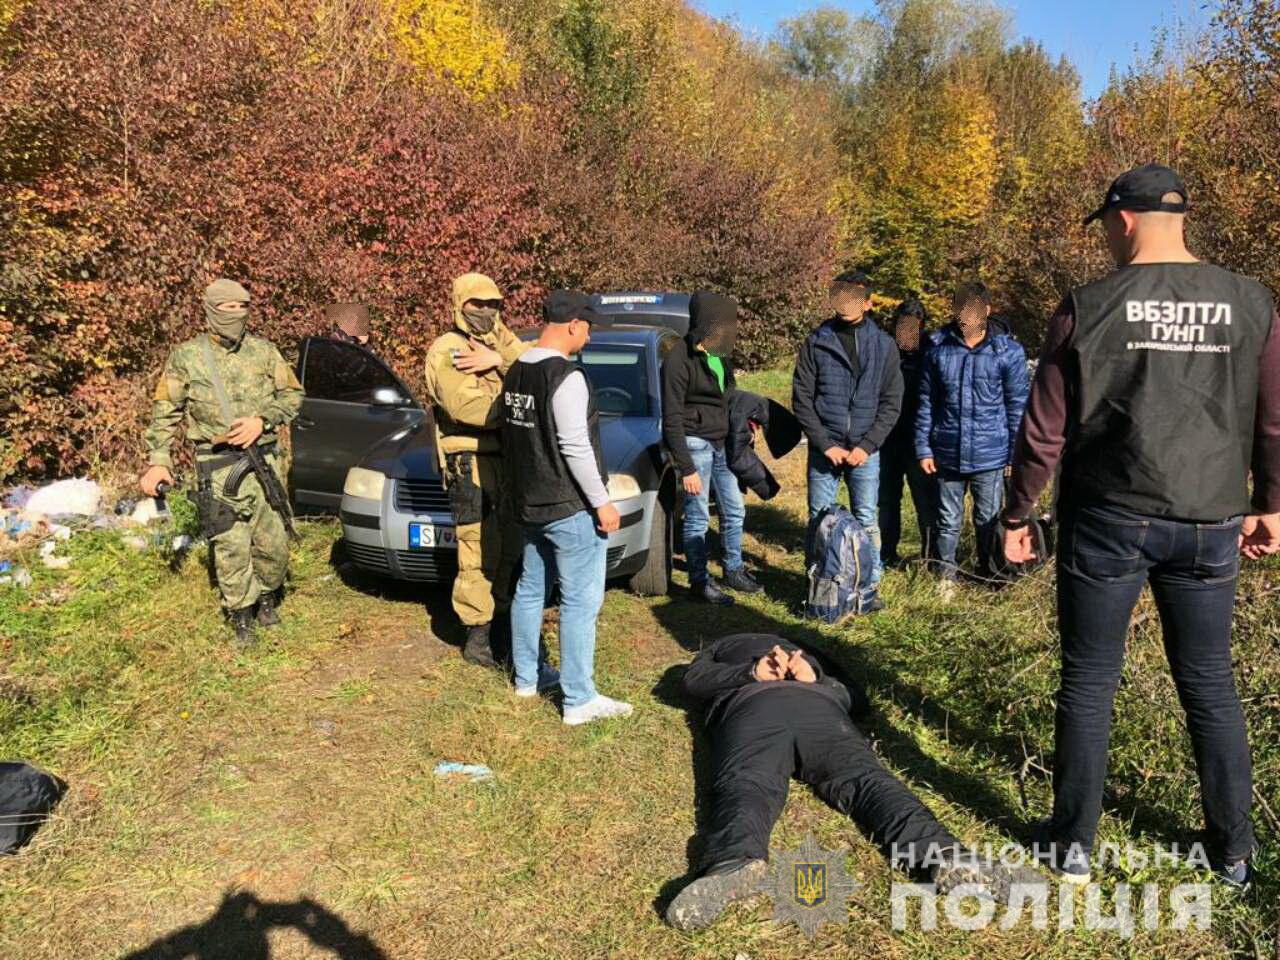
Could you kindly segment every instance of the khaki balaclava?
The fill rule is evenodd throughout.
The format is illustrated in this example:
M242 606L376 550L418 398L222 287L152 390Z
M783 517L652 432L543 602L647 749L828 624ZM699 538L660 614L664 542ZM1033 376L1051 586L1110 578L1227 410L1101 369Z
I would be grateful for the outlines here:
M495 282L487 276L477 273L468 273L455 278L452 287L452 297L454 321L458 329L469 336L484 336L491 333L500 319L500 311L491 307L479 308L462 306L469 300L487 301L492 300L502 301L502 295Z
M203 301L204 311L209 331L226 347L236 347L244 335L248 314L249 292L238 282L222 277L210 284L205 291ZM218 305L226 302L236 302L245 306L234 310L219 310Z

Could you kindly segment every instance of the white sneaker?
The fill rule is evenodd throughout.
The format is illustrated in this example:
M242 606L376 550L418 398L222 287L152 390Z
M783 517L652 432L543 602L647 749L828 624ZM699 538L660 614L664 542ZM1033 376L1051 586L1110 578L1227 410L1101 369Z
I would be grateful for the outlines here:
M565 707L563 721L566 725L579 725L606 718L626 716L631 715L633 708L631 704L609 698L600 694L584 704L574 707Z
M952 602L955 598L958 590L957 583L952 580L945 579L940 582L938 591L940 602L947 603Z
M539 668L539 676L536 685L526 686L516 685L515 690L516 697L529 698L550 692L560 685L560 673L554 668L542 663Z

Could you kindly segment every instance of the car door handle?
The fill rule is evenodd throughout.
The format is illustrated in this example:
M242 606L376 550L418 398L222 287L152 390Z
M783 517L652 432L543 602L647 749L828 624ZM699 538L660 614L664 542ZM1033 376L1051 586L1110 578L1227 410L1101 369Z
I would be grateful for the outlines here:
M311 418L303 416L298 416L294 421L294 425L301 429L307 429L315 426L315 421Z

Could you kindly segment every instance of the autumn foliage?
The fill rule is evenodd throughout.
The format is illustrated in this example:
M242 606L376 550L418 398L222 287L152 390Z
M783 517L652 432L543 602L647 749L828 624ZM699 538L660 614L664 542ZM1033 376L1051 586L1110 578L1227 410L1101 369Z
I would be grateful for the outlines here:
M1075 68L1010 35L1008 16L984 0L882 0L868 18L829 8L789 20L770 43L758 43L671 0L0 0L0 481L108 466L134 470L149 389L169 346L199 329L198 293L213 276L233 275L253 290L256 329L286 348L319 326L324 303L357 299L373 308L379 350L415 385L424 347L446 321L448 280L467 269L491 272L508 294L508 319L530 324L548 287L714 289L736 296L745 308L739 361L750 366L786 357L817 318L825 280L838 265L870 269L882 303L917 293L939 314L955 281L980 274L997 292L997 308L1034 349L1046 316L1066 288L1107 268L1100 239L1078 225L1114 175L1137 162L1176 164L1193 191L1192 243L1207 258L1279 282L1280 9L1265 0L1220 0L1212 28L1190 45L1119 74L1096 102L1082 102Z
M63 0L22 6L10 32L17 38L0 94L0 225L1 477L67 470L133 458L150 386L168 346L199 329L198 292L218 274L243 279L254 294L255 327L285 347L317 327L324 303L351 298L375 309L379 349L415 384L424 348L445 321L449 280L476 268L493 274L508 294L508 316L518 324L532 322L542 293L552 285L689 287L706 284L741 296L751 324L803 315L828 255L830 226L819 194L800 198L771 170L741 164L728 144L712 141L695 151L640 136L649 119L625 116L613 125L582 123L590 109L573 83L549 72L515 92L513 67L496 82L480 68L438 63L441 47L422 38L443 24L421 19L436 4L321 3L270 7L163 0ZM410 28L419 42L400 42Z

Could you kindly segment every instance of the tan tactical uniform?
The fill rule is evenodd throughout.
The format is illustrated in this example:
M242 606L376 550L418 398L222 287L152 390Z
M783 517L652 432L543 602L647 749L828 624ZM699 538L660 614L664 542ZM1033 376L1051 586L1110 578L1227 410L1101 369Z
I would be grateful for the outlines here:
M466 300L501 299L493 280L478 274L466 274L453 282L453 311L455 328L436 339L428 350L425 363L427 393L434 407L438 452L455 515L459 568L452 592L452 605L464 626L476 626L492 622L495 612L509 609L512 575L520 553L519 533L509 514L509 503L503 491L500 443L502 381L509 367L529 347L498 319L487 334L472 333L461 311ZM461 372L454 367L452 352L467 345L468 337L495 350L503 357L500 367L481 374Z
M152 420L146 436L150 464L172 467L171 448L185 419L187 439L196 446L197 469L210 476L219 531L212 538L214 567L223 601L228 611L251 607L262 593L275 590L284 582L289 556L288 541L281 517L268 505L255 475L246 476L236 497L226 495L223 486L234 465L230 449L215 448L211 442L231 428L222 413L206 363L205 345L208 341L231 407L232 418L256 416L264 420L264 430L258 442L273 470L281 474L276 447L277 429L297 417L303 398L302 386L275 346L266 340L246 334L234 350L204 333L173 348L155 390Z

